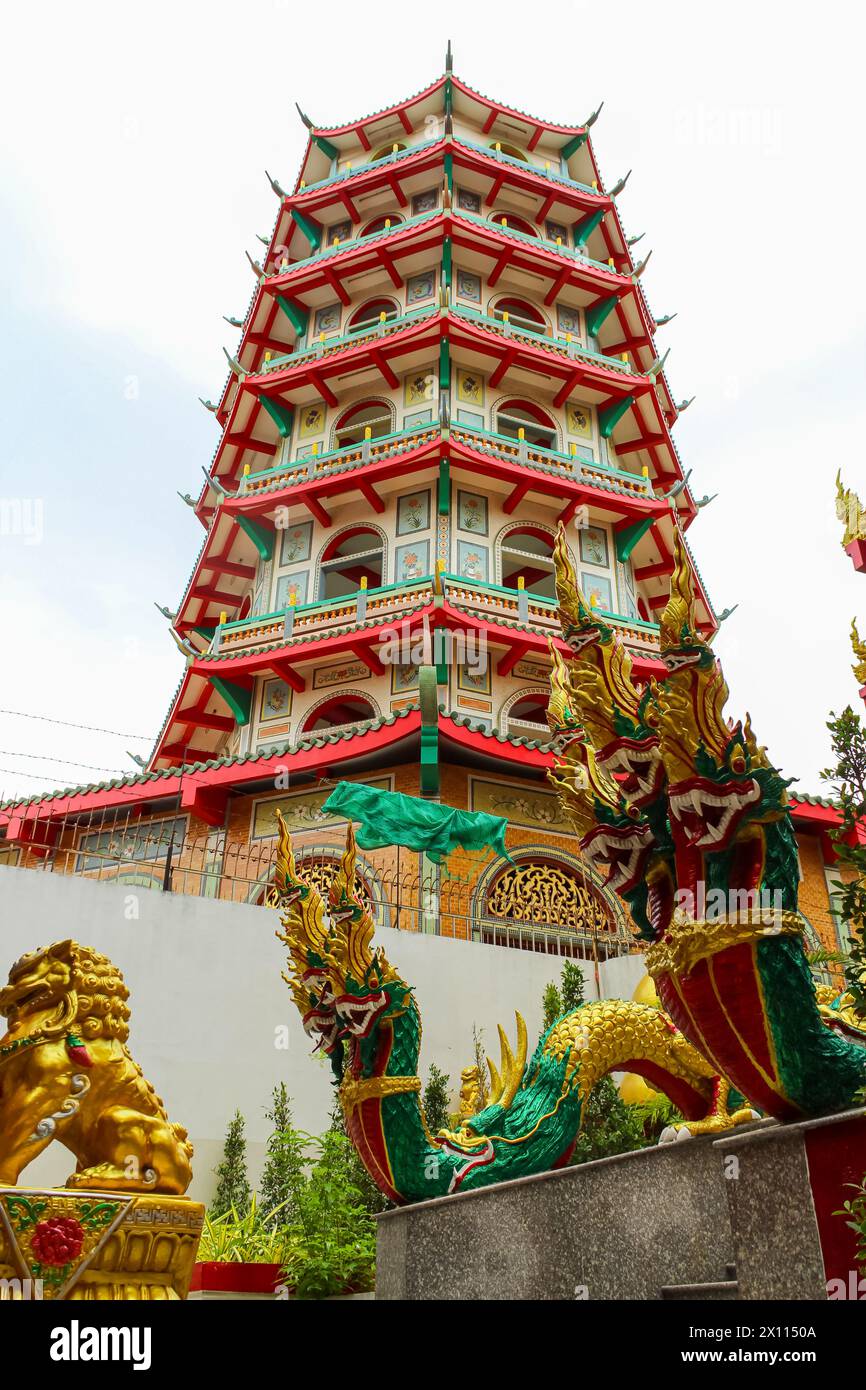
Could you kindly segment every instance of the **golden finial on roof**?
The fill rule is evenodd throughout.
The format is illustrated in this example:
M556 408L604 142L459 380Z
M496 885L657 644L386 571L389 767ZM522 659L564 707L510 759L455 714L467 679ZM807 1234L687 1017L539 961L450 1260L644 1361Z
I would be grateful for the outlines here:
M856 492L844 487L841 478L841 469L836 475L836 514L838 519L844 523L842 546L846 547L853 541L866 539L866 513Z

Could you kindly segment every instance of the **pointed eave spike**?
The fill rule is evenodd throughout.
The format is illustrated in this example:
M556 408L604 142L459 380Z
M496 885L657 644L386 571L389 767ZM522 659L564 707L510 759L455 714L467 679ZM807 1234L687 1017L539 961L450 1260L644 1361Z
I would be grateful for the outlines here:
M450 38L447 42L445 65L445 71L447 75L453 74L453 57L451 41Z
M676 408L679 415L685 412L693 402L696 397L693 396L677 404Z
M242 378L245 376L244 370L240 363L223 347L223 352L233 373Z
M608 195L611 198L616 198L624 189L631 175L632 170L629 170L624 177L618 180L610 191Z
M209 400L199 397L198 398L199 400L211 414L216 412L218 407Z
M296 109L303 123L308 130L312 132L314 129L313 123L300 107L296 101L295 103Z
M676 312L656 318L654 321L656 329L657 329L666 325L673 321L678 315L678 310Z
M288 197L288 195L276 179L272 178L266 169L265 172L272 189L276 195L282 199Z
M604 106L604 99L598 106L585 121L583 128L589 130L596 122Z

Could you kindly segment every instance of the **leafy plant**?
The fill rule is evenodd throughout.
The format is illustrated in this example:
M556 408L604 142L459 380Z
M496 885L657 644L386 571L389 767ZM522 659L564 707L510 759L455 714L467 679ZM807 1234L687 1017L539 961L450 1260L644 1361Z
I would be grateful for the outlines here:
M476 1114L484 1109L489 1103L489 1073L487 1065L487 1056L483 1038L483 1031L473 1022L473 1064L476 1069L479 1089Z
M223 1158L216 1170L219 1185L209 1211L213 1217L233 1211L245 1213L250 1206L252 1194L247 1175L246 1156L245 1122L241 1112L237 1110L227 1129Z
M565 960L562 969L560 987L562 1006L563 1012L572 1012L585 1002L585 983L583 973L579 964L572 960Z
M423 1093L422 1104L427 1125L431 1134L436 1134L438 1130L449 1126L449 1100L450 1078L434 1064L431 1064L428 1075L428 1080Z
M840 865L851 870L851 878L834 881L841 917L847 923L852 934L845 971L846 987L852 996L856 1012L866 1020L866 874L866 739L866 732L859 716L848 706L838 716L831 712L827 727L831 734L834 764L822 771L821 778L832 785L842 813L841 823L831 834Z
M841 1210L837 1210L834 1214L847 1217L846 1225L857 1233L856 1258L862 1270L866 1273L866 1174L860 1184L847 1184L856 1193L852 1199L846 1199Z
M644 1147L650 1141L645 1133L639 1107L626 1105L622 1100L611 1076L605 1076L594 1087L584 1107L582 1127L577 1139L571 1163L576 1164L631 1151Z
M543 1031L547 1031L552 1025L564 1012L560 990L554 982L550 982L545 988L542 1001L543 1013L543 1021L542 1025Z
M284 1226L264 1220L254 1196L247 1210L240 1214L233 1208L217 1216L210 1212L206 1214L197 1258L202 1261L229 1262L255 1262L282 1264L288 1250L288 1239Z
M259 1207L263 1220L268 1220L279 1210L286 1221L293 1215L299 1185L303 1180L306 1160L303 1136L294 1128L290 1099L284 1082L273 1089L271 1109L266 1112L266 1117L274 1126L267 1145L267 1155L260 1182Z
M283 1277L299 1298L322 1298L350 1291L365 1291L373 1286L375 1265L375 1225L359 1191L352 1181L352 1146L347 1138L332 1129L319 1138L309 1141L317 1156L306 1181L298 1190L296 1217L286 1229L287 1245L283 1263Z

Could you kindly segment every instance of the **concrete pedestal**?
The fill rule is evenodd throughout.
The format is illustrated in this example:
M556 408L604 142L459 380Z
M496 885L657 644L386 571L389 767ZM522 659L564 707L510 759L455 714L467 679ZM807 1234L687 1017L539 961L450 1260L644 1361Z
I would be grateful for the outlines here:
M656 1299L660 1298L821 1299L844 1296L828 1281L846 1279L846 1288L857 1288L853 1233L835 1212L850 1193L844 1184L860 1180L866 1170L866 1109L790 1125L765 1120L718 1138L691 1139L403 1208L378 1217L377 1299Z

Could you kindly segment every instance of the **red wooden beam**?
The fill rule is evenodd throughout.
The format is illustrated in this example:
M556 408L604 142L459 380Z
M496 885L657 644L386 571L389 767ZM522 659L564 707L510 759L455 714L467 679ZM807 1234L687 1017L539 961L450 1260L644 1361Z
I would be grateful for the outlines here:
M530 643L514 643L501 657L497 665L497 674L501 676L508 675L517 663L523 659L530 650Z
M358 642L352 645L351 649L357 657L365 663L372 674L378 676L384 675L386 670L384 665L369 643Z
M367 480L358 479L358 488L368 503L374 511L381 514L385 511L386 505L384 501L370 484Z
M399 177L394 173L388 170L387 175L387 180L392 192L400 207L406 207L408 204L408 199L404 192Z
M503 355L489 380L490 387L496 388L499 384L517 357L517 349L512 347Z
M572 272L570 267L564 267L553 282L544 300L545 305L550 306L557 298L569 280Z
M532 486L532 480L527 480L517 484L510 495L503 503L503 509L507 514L511 514L524 498Z
M634 579L639 582L662 576L670 575L673 571L674 566L672 558L657 563L634 569Z
M254 579L257 573L256 568L252 566L230 561L224 556L205 557L202 561L202 567L245 579Z
M392 259L387 250L380 245L377 249L380 262L388 274L395 288L402 289L403 285L403 281L395 267Z
M413 129L412 124L404 108L400 107L398 111L398 115L403 126L404 130L407 134L411 134Z
M321 525L329 528L332 524L332 519L317 498L311 495L305 495L299 498L308 508L312 514Z
M321 266L321 272L323 277L344 306L348 306L351 302L351 297L339 278L333 272L328 266Z
M208 713L203 708L180 709L173 717L172 722L185 723L204 729L220 732L232 732L235 727L235 721L231 717Z
M564 383L554 398L553 403L556 408L560 408L583 379L584 372L576 369Z
M313 387L325 400L332 408L336 408L339 404L339 400L324 380L315 371L311 370L307 374Z
M185 779L181 793L181 810L187 812L213 827L222 827L225 821L229 793L228 789L215 789L205 787L190 779Z
M242 595L221 591L209 585L197 585L191 593L191 597L202 599L232 607L240 603Z
M294 667L284 660L275 657L271 660L270 667L277 677L282 680L296 692L301 694L306 688L307 682Z
M510 263L514 255L515 247L510 245L503 249L495 265L488 278L488 283L490 287L494 287L498 281L501 275Z
M400 383L398 378L388 363L383 352L379 349L373 349L371 352L372 359L388 386L396 390Z

